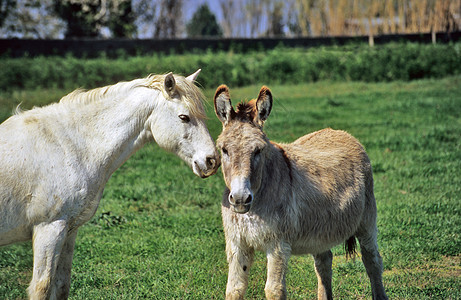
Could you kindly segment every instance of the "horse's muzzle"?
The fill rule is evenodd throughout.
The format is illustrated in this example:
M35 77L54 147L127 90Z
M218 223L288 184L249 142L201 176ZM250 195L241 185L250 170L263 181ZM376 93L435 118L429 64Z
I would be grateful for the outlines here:
M204 178L208 177L216 173L220 165L220 163L219 156L207 156L204 163L200 163L198 160L194 161L194 171L199 177Z

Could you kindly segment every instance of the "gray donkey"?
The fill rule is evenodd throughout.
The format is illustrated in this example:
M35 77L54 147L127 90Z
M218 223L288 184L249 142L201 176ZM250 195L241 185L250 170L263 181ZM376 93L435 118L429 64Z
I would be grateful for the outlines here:
M343 131L324 129L304 136L289 144L280 144L269 141L262 128L272 109L272 96L270 90L263 86L257 99L239 104L236 111L232 108L228 86L222 85L217 89L214 99L215 113L223 125L223 130L216 142L222 153L222 170L227 188L222 200L222 216L226 241L226 248L229 270L225 299L242 299L248 286L248 276L255 250L265 251L267 256L267 278L265 290L267 299L285 299L287 295L285 281L288 261L291 254L312 254L315 261L315 268L318 279L318 299L332 299L332 247L344 242L349 255L355 252L356 237L361 245L362 259L371 282L373 299L387 299L382 282L382 260L378 251L376 219L377 214L373 188L372 168L365 150L355 138Z

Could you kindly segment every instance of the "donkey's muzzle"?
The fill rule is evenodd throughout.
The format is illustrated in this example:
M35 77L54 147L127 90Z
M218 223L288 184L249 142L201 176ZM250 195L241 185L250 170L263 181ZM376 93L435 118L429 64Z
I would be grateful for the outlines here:
M229 195L229 202L231 205L234 212L243 214L248 212L250 210L252 201L253 201L253 197L251 193L242 197L234 197L232 191Z

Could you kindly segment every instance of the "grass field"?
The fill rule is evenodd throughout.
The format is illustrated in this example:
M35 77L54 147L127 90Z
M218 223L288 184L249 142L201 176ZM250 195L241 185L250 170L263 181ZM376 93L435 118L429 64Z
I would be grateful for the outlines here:
M390 299L461 299L461 76L443 79L384 83L343 83L321 82L310 84L270 86L275 98L274 107L265 128L270 139L281 142L289 142L302 135L326 127L346 130L358 138L366 148L373 164L378 212L379 244L384 263L384 283ZM221 174L202 180L194 176L182 161L152 144L142 149L118 170L109 181L99 208L94 218L80 229L73 261L71 299L223 299L227 277L227 266L224 250L224 238L220 216L221 195L224 185ZM32 254L30 242L0 248L0 299L26 299L26 289L31 278ZM361 259L346 261L342 246L334 247L333 276L333 292L337 299L370 299L372 294ZM298 256L290 260L287 284L290 299L315 299L317 282L311 256ZM37 90L0 94L0 120L5 119L19 102L26 108L58 100L67 90ZM264 298L265 258L260 252L252 269L247 299L260 299ZM260 85L230 90L234 101L256 97L259 90ZM208 123L212 136L216 138L221 129L210 102ZM205 90L208 99L212 99L214 90Z

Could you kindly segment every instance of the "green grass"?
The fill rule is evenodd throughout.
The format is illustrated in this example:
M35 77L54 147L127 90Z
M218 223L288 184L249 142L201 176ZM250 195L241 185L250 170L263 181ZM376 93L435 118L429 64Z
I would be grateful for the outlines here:
M334 83L325 81L309 84L270 86L275 97L274 108L264 129L272 140L287 142L307 133L326 127L346 130L358 138L366 148L373 163L378 211L379 244L384 263L384 283L390 299L461 299L461 293L461 205L461 76L443 79L384 83ZM75 250L72 273L71 299L223 299L225 290L227 271L220 211L221 195L224 185L221 174L202 180L194 176L183 162L152 144L142 149L115 172L106 187L101 204L94 218L80 229ZM0 248L0 299L22 299L31 277L32 253L29 242ZM334 247L333 275L333 292L337 299L371 299L370 287L361 259L346 261L342 247ZM315 299L317 282L311 256L297 256L290 260L287 284L290 299ZM20 101L25 109L57 99L68 91L53 90L0 93L0 120L5 119ZM260 299L264 298L265 260L263 253L258 253L251 275L247 299ZM257 97L260 86L230 89L234 104L239 100ZM210 101L208 125L214 139L220 133L221 125L214 115ZM214 90L205 90L208 99L212 99Z

